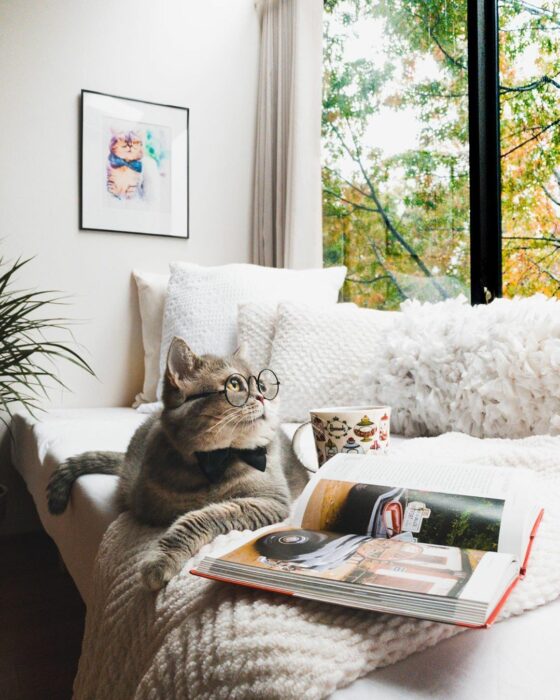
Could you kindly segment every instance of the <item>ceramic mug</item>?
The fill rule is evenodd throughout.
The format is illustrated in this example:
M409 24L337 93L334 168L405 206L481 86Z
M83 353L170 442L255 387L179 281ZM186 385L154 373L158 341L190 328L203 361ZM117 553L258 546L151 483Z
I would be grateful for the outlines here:
M297 429L292 440L294 451L304 466L311 471L317 470L302 457L301 442L303 427L311 422L315 447L319 467L336 454L374 454L386 452L389 444L391 408L387 406L350 406L348 407L327 407L310 410L310 421Z

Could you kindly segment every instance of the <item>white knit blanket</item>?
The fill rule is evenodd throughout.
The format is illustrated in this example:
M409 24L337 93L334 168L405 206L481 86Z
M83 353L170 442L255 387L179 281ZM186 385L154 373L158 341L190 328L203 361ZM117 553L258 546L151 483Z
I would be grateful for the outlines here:
M85 637L74 690L76 700L173 699L239 699L296 700L323 698L376 668L386 666L461 632L468 634L462 628L409 618L371 613L260 592L190 576L188 572L194 562L230 543L234 546L253 534L233 532L204 548L163 591L156 595L141 588L139 577L139 562L159 531L139 526L125 513L110 526L101 545L96 564L92 599L87 613ZM526 578L518 584L501 614L500 620L544 604L560 596L560 437L533 437L521 440L480 440L455 433L439 437L412 440L397 449L402 456L430 455L456 462L458 454L465 463L490 463L503 466L531 468L540 475L545 516L534 545Z

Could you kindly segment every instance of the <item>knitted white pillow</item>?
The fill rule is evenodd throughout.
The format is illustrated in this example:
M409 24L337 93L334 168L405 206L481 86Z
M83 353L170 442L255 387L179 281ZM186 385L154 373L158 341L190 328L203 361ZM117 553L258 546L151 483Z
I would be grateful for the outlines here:
M197 354L209 353L223 356L234 351L238 345L237 330L238 304L251 301L278 302L282 300L319 299L327 303L335 304L346 274L346 267L303 270L278 269L246 264L234 264L215 267L204 267L199 265L177 262L170 265L171 273L165 305L160 360L160 376L162 376L170 343L174 336L182 336ZM161 392L161 377L159 385Z
M169 278L168 274L149 273L135 270L133 274L137 287L141 320L143 346L144 350L144 377L143 390L135 398L133 406L156 401L156 394L159 377L159 368L161 344L162 324L166 291Z
M409 435L433 435L457 430L478 437L519 438L534 434L560 434L560 301L536 295L528 298L499 299L486 306L472 307L462 298L434 304L406 301L391 334L381 335L372 348L363 399L392 405L392 430Z
M256 371L269 366L276 325L278 304L274 302L266 302L262 303L249 303L240 305L238 313L238 339L239 345L244 347L244 353L251 367Z
M398 313L360 308L352 304L340 304L330 307L321 307L289 303L281 303L278 308L278 315L270 362L270 366L277 374L281 383L279 398L281 420L285 422L308 420L309 409L329 405L350 405L360 403L363 390L363 375L370 362L371 350L379 335L389 333Z

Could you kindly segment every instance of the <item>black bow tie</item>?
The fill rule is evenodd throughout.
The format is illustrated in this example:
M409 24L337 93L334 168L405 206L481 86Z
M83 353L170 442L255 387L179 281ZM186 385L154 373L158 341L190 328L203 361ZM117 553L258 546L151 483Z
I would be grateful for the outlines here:
M234 459L239 459L259 471L264 472L266 468L267 452L266 447L258 447L254 449L245 449L227 448L204 452L195 452L198 464L202 472L211 483L216 483L220 481L224 474L227 468Z

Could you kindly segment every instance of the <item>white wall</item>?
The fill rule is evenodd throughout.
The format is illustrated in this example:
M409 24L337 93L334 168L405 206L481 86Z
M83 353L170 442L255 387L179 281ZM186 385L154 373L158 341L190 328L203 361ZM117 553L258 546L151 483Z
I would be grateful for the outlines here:
M72 296L64 314L83 321L74 330L98 376L97 380L66 366L62 374L74 393L54 392L52 404L63 407L128 405L142 384L141 339L135 290L129 274L133 268L164 272L169 261L179 259L208 264L248 261L258 54L258 22L253 0L1 0L0 5L0 64L2 71L0 98L0 247L2 257L37 256L20 277L21 286L62 290ZM78 230L79 183L79 97L81 88L190 108L190 240ZM0 463L0 481L5 479L6 465Z

